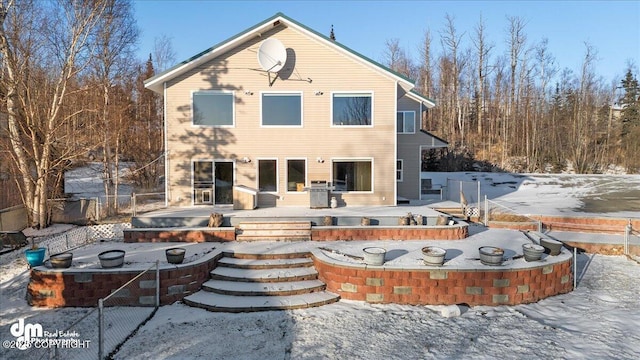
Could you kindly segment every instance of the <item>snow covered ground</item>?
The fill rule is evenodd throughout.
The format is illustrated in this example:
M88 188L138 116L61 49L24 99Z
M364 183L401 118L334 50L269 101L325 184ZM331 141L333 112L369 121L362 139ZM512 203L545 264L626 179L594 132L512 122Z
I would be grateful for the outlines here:
M343 300L335 304L309 309L240 314L212 313L178 303L162 307L115 355L115 359L497 359L636 359L640 357L640 264L625 257L582 254L578 257L579 280L577 289L570 293L553 297L528 305L488 307L383 305ZM595 176L472 174L465 173L460 176L480 177L487 188L495 192L490 197L526 213L638 217L636 190L640 189L640 176ZM47 332L64 328L90 311L82 308L44 309L27 306L25 299L28 272L25 260L20 257L0 266L0 351L0 359L33 359L46 354L5 348L5 342L15 340L9 329L21 319L28 323L39 323ZM97 351L97 323L93 313L74 328L80 339L91 339L89 352L73 349L65 352L64 358L94 358ZM113 328L119 335L127 331L134 313L146 311L123 307L114 317ZM599 213L591 210L611 201L619 205L602 208ZM335 248L345 250L345 245L334 243ZM590 199L601 199L590 205ZM612 201L607 195L615 194Z

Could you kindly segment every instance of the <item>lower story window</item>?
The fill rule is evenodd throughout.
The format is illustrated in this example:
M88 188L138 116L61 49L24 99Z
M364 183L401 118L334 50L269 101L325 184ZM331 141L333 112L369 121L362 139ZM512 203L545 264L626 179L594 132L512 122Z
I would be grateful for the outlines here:
M336 191L372 191L372 160L343 161L341 160L333 160L333 183Z
M292 192L303 192L306 182L306 161L302 159L292 159L287 161L287 191Z
M277 192L277 164L276 160L258 160L258 187L259 191L264 192Z

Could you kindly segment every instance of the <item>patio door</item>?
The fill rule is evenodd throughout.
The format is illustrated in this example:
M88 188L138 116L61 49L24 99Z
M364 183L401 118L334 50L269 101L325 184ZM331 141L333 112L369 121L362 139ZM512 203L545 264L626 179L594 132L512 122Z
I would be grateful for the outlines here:
M233 185L233 162L227 161L193 161L193 204L198 205L229 204L233 203L232 191Z

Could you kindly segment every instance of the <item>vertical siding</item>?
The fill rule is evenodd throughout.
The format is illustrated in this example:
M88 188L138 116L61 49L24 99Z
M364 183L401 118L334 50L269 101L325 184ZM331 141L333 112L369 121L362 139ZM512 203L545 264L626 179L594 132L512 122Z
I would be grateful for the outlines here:
M343 194L342 199L349 205L394 204L395 170L394 146L395 142L395 81L325 45L290 28L279 27L167 83L167 139L169 152L169 185L171 189L170 205L187 205L191 203L191 159L240 159L246 156L253 160L249 163L237 162L235 183L257 188L257 158L278 158L279 189L275 202L279 205L309 205L309 194L286 193L286 158L307 158L307 180L330 180L331 158L359 157L374 158L374 194ZM191 91L221 89L235 92L235 128L215 128L193 127L191 123ZM373 91L374 126L367 128L331 128L331 91ZM261 91L293 91L302 93L303 109L303 128L265 128L260 126L260 95ZM288 61L281 73L285 79L277 79L270 88L266 74L258 70L257 53L261 41L273 36L284 44L288 52ZM261 196L266 202L272 202L273 197ZM316 162L317 157L323 157L324 163ZM316 91L322 91L323 95L315 95ZM290 61L295 62L295 67L290 67Z

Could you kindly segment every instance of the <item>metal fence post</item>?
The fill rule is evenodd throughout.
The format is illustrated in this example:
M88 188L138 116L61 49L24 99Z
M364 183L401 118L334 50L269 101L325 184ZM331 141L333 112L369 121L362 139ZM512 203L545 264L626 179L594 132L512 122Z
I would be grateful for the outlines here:
M573 249L574 254L573 255L574 259L573 270L574 275L573 278L573 288L576 289L577 287L577 249L575 246Z
M488 200L487 195L485 195L484 200L484 225L487 226L488 226L488 208L489 208L488 204Z
M131 198L132 216L136 216L136 196L135 192L132 192Z
M156 260L156 299L155 304L156 302L156 307L157 309L160 305L160 279L159 264L159 260Z
M98 354L98 359L101 360L104 358L104 314L103 299L99 299L98 303L99 317L99 330L98 328L99 336L98 341L99 345Z
M629 255L629 245L632 229L631 218L630 220L629 218L628 223L625 227L624 238L624 253L625 255Z

